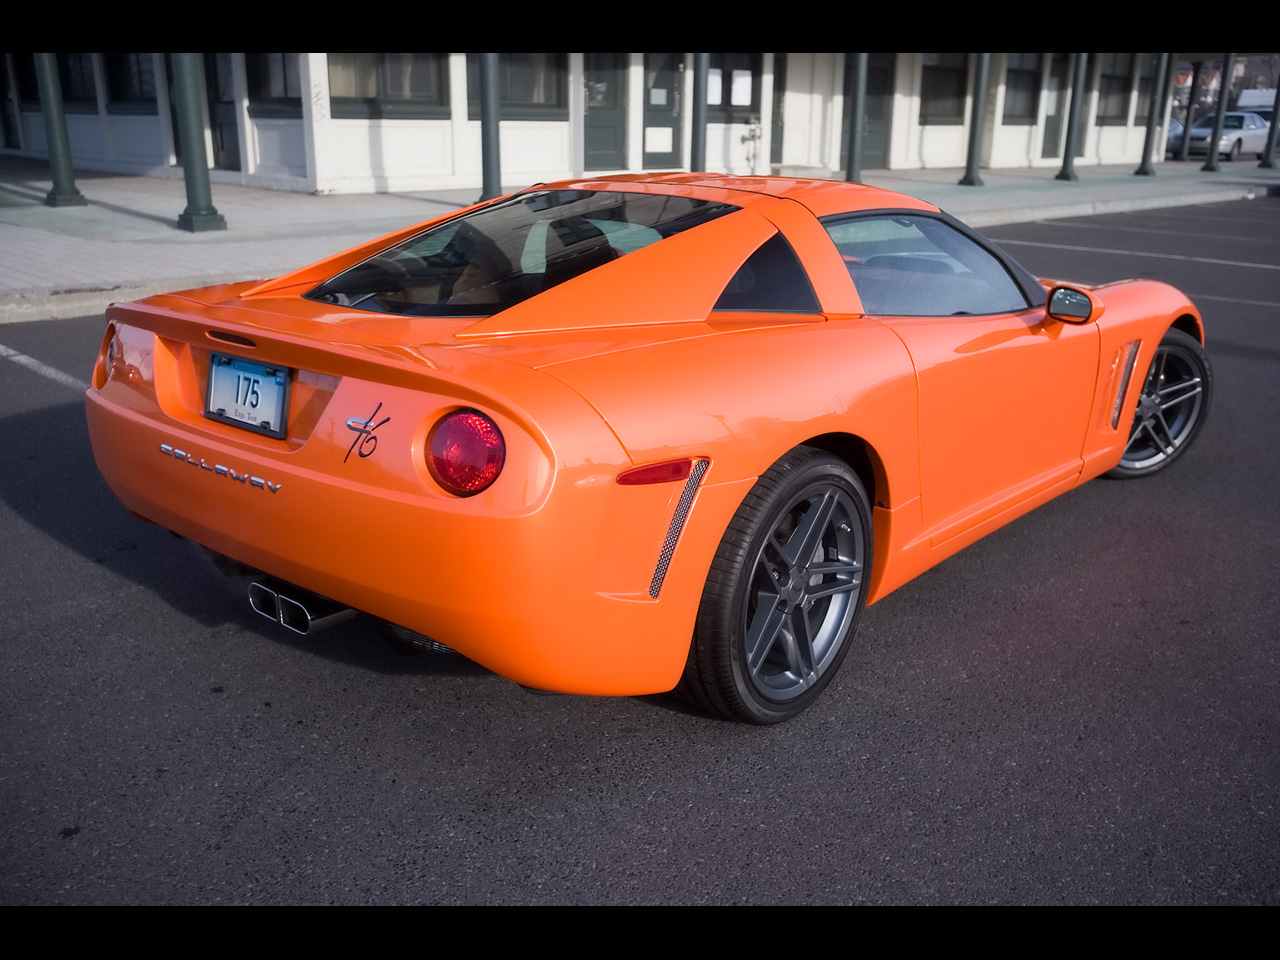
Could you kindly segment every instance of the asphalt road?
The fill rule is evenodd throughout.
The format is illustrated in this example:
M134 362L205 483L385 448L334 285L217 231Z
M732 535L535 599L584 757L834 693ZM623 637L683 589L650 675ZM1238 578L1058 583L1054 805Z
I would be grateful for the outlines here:
M99 318L0 327L0 345L46 366L41 371L0 356L0 903L1280 903L1280 425L1280 197L1222 205L994 228L988 232L1036 273L1096 283L1136 275L1169 280L1193 296L1206 318L1217 396L1198 444L1170 470L1141 482L1094 481L988 537L867 610L857 644L826 695L802 717L778 728L755 729L702 718L667 697L604 699L535 696L457 657L400 655L359 619L309 639L290 636L249 611L241 581L222 578L194 547L127 515L93 468L79 391L49 371L86 381L102 331Z

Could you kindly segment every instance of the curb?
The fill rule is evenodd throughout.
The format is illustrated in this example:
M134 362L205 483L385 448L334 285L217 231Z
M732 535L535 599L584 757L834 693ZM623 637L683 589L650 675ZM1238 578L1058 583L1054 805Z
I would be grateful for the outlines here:
M37 291L0 298L0 325L49 320L67 319L95 314L102 314L110 304L141 299L162 293L251 279L242 273L194 277L184 277L153 281L143 285L133 285L91 290Z
M977 211L970 215L952 213L967 224L976 228L1038 221L1155 209L1190 206L1255 198L1260 191L1248 187L1236 186L1177 196L1158 196L1089 201L1077 201L1059 204L1031 205L986 211Z

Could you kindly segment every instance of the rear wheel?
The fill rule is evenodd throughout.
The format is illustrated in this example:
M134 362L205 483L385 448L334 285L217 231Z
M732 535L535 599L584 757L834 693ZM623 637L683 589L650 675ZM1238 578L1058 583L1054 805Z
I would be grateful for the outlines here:
M845 462L813 448L801 447L782 458L757 481L732 521L715 556L699 610L693 642L679 692L699 707L727 718L755 724L777 723L799 714L819 696L845 657L864 606L872 551L870 508L862 483Z
M1202 427L1212 397L1213 381L1211 368L1204 350L1195 338L1179 330L1170 329L1156 350L1140 395L1130 435L1120 463L1109 475L1120 479L1146 476L1165 468L1188 448Z

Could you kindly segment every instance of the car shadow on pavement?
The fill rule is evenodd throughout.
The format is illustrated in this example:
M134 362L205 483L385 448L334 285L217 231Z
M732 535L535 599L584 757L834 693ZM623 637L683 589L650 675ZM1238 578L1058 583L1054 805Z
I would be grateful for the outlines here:
M239 627L270 641L381 672L497 676L459 655L427 653L407 657L403 650L382 639L372 618L361 616L313 636L297 635L251 611L246 592L252 577L224 577L198 546L160 527L134 518L115 498L95 467L82 403L68 403L0 417L0 537L19 574L6 585L6 593L34 609L58 607L68 595L92 591L119 590L90 567L64 554L67 550L111 574L134 583L179 614L207 628Z

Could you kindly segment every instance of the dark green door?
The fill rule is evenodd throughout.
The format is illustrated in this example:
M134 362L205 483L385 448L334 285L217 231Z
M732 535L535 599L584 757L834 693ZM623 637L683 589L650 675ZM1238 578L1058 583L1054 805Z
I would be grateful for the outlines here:
M1066 128L1066 112L1070 83L1068 77L1068 62L1066 54L1054 53L1046 89L1046 107L1044 131L1042 146L1042 158L1056 158L1061 156L1063 151L1062 139Z
M868 60L862 164L862 169L882 169L888 167L895 61L894 53L869 53ZM848 127L852 95L852 55L846 55L844 77L844 107L840 159L842 166L848 149Z
M616 53L585 53L586 92L585 151L585 170L615 170L625 168L626 130L625 55Z
M681 90L683 81L684 55L679 53L646 53L644 61L644 103L643 114L644 136L643 165L644 169L680 168L682 164Z
M237 106L234 93L230 53L205 53L205 76L213 151L213 166L219 169L240 170L240 161L236 118Z
M240 170L237 123L230 54L204 53L203 60L213 154L211 158L216 169ZM165 59L175 160L180 166L182 162L181 139L178 134L178 121L173 78L174 74L171 55L166 52Z

